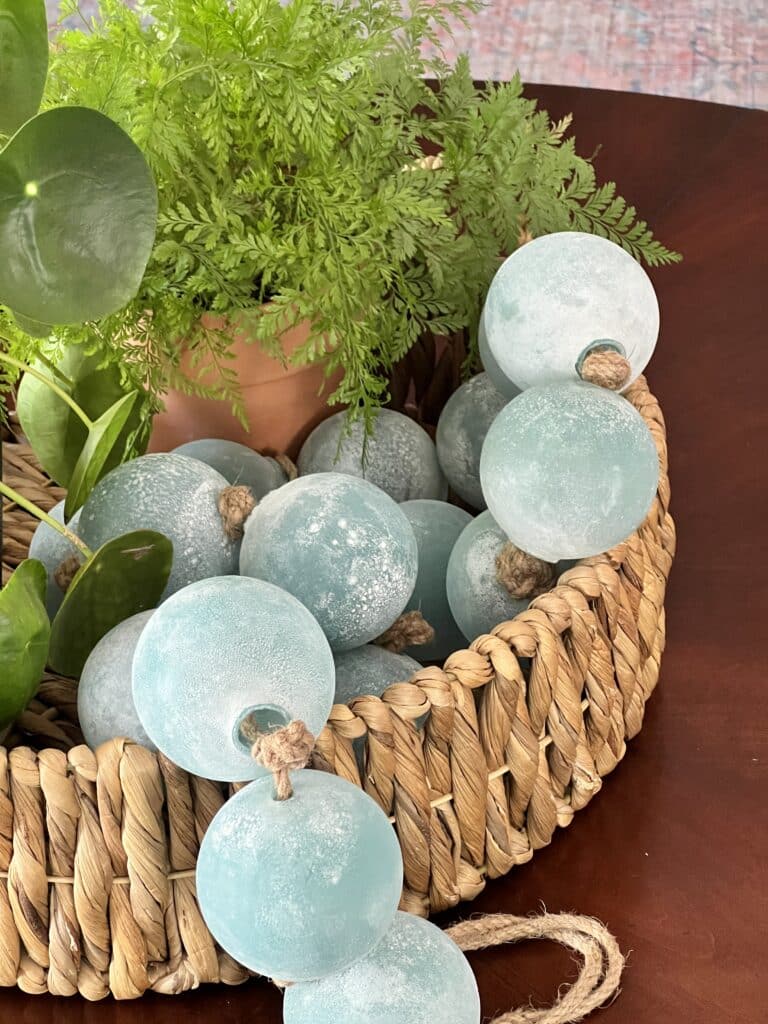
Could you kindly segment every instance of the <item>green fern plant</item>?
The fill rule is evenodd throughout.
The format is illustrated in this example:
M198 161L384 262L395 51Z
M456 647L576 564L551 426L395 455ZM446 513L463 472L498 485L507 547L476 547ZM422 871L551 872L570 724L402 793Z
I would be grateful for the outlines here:
M422 42L435 37L435 28L476 8L475 0L413 0L405 9L399 0L258 0L146 0L131 11L119 0L101 0L100 20L62 34L52 56L46 104L87 104L109 115L128 132L146 155L158 184L160 207L157 241L139 293L122 311L82 327L61 327L32 347L52 359L73 343L120 365L128 386L145 388L153 410L169 387L225 399L240 413L237 377L228 358L229 336L200 324L203 312L248 320L254 340L278 354L280 333L301 318L312 322L312 335L293 359L345 371L333 398L369 418L387 396L388 372L426 330L440 335L468 327L474 335L484 294L502 255L516 248L522 227L534 234L573 229L603 234L652 266L676 260L610 185L597 186L593 168L566 135L570 120L555 123L523 94L520 81L476 88L465 57L453 67L421 56ZM196 369L185 375L179 367L183 340L191 348ZM8 325L23 355L30 344L13 322ZM426 148L442 157L432 168L418 163ZM69 0L63 13L76 13L77 3Z

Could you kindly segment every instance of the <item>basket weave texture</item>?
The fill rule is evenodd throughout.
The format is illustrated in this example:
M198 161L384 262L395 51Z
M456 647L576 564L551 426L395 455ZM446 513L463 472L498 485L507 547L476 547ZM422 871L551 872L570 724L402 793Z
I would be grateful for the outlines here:
M567 571L551 591L535 599L529 609L448 658L443 668L424 668L408 682L392 685L381 698L360 697L347 706L336 705L316 744L312 764L363 786L393 820L403 850L405 882L401 908L424 915L475 897L487 882L526 862L591 800L642 726L645 705L657 682L665 638L664 595L675 547L675 526L669 512L666 437L662 412L641 377L626 394L650 427L662 462L658 493L644 525L624 543ZM149 988L172 995L206 982L240 983L248 973L215 946L196 905L194 869L201 836L229 793L221 785L187 775L164 758L128 741L111 741L94 753L79 742L75 684L49 676L0 752L0 986L17 985L27 993L135 998ZM15 487L49 507L61 494L48 485L24 445L5 445L3 459ZM11 508L3 541L3 570L22 558L35 524ZM364 743L362 778L356 747ZM413 723L429 710L422 730Z

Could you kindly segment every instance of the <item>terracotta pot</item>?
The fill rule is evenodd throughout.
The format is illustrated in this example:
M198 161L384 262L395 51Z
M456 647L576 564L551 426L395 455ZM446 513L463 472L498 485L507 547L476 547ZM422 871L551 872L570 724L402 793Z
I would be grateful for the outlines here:
M222 438L240 442L266 454L286 453L295 458L304 440L317 424L339 409L328 407L327 399L338 384L340 373L326 381L322 365L286 366L279 360L267 355L257 341L246 341L242 331L233 331L232 366L237 370L250 430L245 430L233 415L227 402L201 398L172 391L165 396L165 410L155 416L149 451L168 451L185 442L206 437ZM309 323L304 321L283 333L281 346L288 357L306 341L309 335ZM219 330L226 322L206 314L205 327Z

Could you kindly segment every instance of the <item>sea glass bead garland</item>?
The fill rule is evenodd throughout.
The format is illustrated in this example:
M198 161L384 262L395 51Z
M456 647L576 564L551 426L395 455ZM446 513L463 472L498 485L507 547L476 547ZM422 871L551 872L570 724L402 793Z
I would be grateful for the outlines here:
M267 580L296 596L318 620L334 650L346 650L363 645L381 635L400 615L413 591L417 572L417 547L412 528L400 507L384 492L365 480L339 473L321 473L299 478L266 495L248 519L241 548L240 567L241 574Z
M659 332L659 307L651 281L640 264L617 244L594 235L577 232L559 232L539 237L519 247L502 265L489 287L483 317L489 351L502 373L520 388L578 379L578 363L591 346L609 343L627 358L631 368L627 385L643 371L653 352Z
M56 581L56 572L63 562L72 557L82 558L76 547L62 534L41 520L34 533L29 548L29 557L41 561L45 567L48 575L46 594L46 608L50 619L54 617L64 598L64 591ZM61 501L50 510L48 515L58 522L64 524L64 501ZM77 534L81 510L78 510L67 525L70 530Z
M157 747L180 767L198 776L226 781L245 781L266 774L251 756L250 745L241 731L247 719L266 732L300 718L315 735L324 727L333 702L335 673L332 654L320 627L303 605L288 593L264 581L241 577L220 577L198 581L175 594L157 610L139 638L133 664L133 696L142 725Z
M409 417L393 410L381 409L377 414L372 433L366 439L365 426L361 419L349 425L346 412L339 412L316 427L303 446L298 459L298 468L301 475L331 471L361 477L381 488L397 502L419 498L444 499L447 495L447 484L440 467L434 443L424 429Z
M249 487L255 499L259 500L268 492L287 482L287 475L276 460L262 455L242 444L230 440L209 438L196 440L184 444L174 449L174 453L197 459L218 471L231 486L244 485Z
M453 615L467 642L489 632L496 626L513 618L528 606L530 598L514 598L497 577L497 558L508 539L487 510L471 521L460 535L450 554L446 577L447 598Z
M487 373L481 373L464 384L449 398L438 421L436 439L438 459L452 489L461 499L474 508L481 510L486 507L480 483L479 468L482 445L490 425L509 399L498 391Z
M477 985L469 963L457 945L434 924L409 914L398 911L391 927L384 938L367 956L336 974L314 981L290 986L285 993L283 1024L480 1024L481 1008Z
M174 549L172 568L163 599L196 580L233 573L237 570L237 544L226 536L218 506L218 498L229 483L220 473L199 460L172 453L157 453L140 457L113 470L98 483L82 508L78 533L93 551L109 540L134 530L143 529L155 530L170 538Z
M517 547L548 562L596 555L623 541L642 524L656 493L660 465L652 435L640 414L622 395L582 382L530 388L509 403L492 424L483 447L479 474L490 513Z
M287 981L307 981L339 971L369 953L387 933L394 918L402 889L402 858L395 833L379 806L359 788L336 776L304 769L292 775L293 795L287 800L275 800L272 779L262 779L241 790L217 813L204 837L197 862L197 892L200 908L213 937L239 962L262 975Z
M435 632L434 639L409 650L409 654L416 655L423 661L443 659L456 650L465 647L465 638L456 623L448 603L446 588L446 576L448 561L455 542L472 518L466 511L444 502L421 500L403 503L401 507L413 529L418 547L418 574L414 590L406 610L418 610Z
M334 657L336 672L336 684L335 703L346 703L359 696L380 696L388 686L396 682L406 682L423 667L420 663L407 655L396 653L375 645L365 645L356 649L336 653Z
M146 611L130 617L112 629L100 640L87 659L80 678L77 691L78 717L85 741L92 750L112 738L125 737L152 750L156 749L143 727L136 711L132 694L132 667L135 649L142 632L155 611Z

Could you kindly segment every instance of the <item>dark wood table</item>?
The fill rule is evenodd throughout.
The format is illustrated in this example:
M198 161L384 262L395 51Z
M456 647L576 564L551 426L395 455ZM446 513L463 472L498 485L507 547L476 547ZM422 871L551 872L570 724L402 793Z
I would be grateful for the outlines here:
M679 529L679 549L668 598L668 645L659 688L650 703L643 731L597 797L551 845L505 880L490 883L476 903L459 908L453 918L478 911L531 913L540 907L593 914L607 922L630 957L620 998L595 1018L608 1024L756 1024L768 1018L768 970L766 966L768 833L768 668L764 651L768 642L768 415L766 411L768 352L768 113L662 98L569 88L531 88L556 118L573 110L580 151L587 154L603 143L596 165L602 179L615 179L666 243L685 252L684 265L654 272L662 309L662 338L648 375L668 418L674 511ZM255 982L241 989L212 987L180 997L147 996L137 1003L87 1003L0 990L0 1021L16 1024L149 1024L178 1020L188 1024L279 1024L280 995L267 984ZM559 983L574 978L576 967L564 950L533 944L472 955L487 1017L524 1002L549 1003Z

